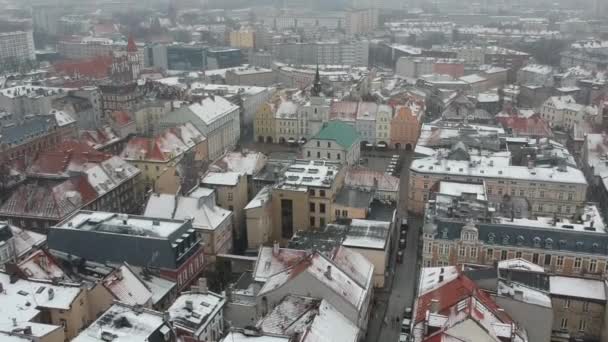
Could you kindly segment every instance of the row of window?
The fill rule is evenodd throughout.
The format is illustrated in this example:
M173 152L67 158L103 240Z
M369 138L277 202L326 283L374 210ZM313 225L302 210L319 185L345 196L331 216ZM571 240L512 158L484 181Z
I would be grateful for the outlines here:
M580 319L578 327L578 329L580 332L584 332L585 331L587 326L586 321L587 320L581 319ZM563 329L567 329L568 327L568 319L566 318L562 318L560 324L560 328Z
M561 255L556 256L546 253L542 259L539 253L533 253L531 262L543 266L551 266L555 260L555 265L559 268L563 267L565 258ZM458 251L458 257L463 258L468 257L477 259L478 255L478 248L476 247L459 246ZM450 245L448 244L439 244L438 249L438 254L444 256L448 256ZM587 272L597 272L598 261L595 259L590 259L588 263ZM575 257L574 260L573 267L575 271L580 271L583 265L583 259L580 257ZM485 253L487 260L485 261L495 261L495 252L493 248L488 248ZM505 260L509 259L508 252L507 250L500 250L500 260ZM428 254L432 253L432 242L427 242L424 252ZM523 258L523 253L520 251L515 251L515 258ZM604 272L608 272L608 261L605 266Z
M341 153L336 153L336 158L337 160L341 160ZM322 158L321 156L321 152L319 151L317 151L316 156L318 158ZM308 158L312 157L312 155L311 151L307 151L307 156ZM327 159L331 159L331 153L329 152L326 153Z

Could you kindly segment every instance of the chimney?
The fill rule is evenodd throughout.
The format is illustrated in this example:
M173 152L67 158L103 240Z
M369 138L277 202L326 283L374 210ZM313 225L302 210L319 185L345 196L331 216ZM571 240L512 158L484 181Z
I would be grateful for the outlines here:
M53 300L54 298L54 290L53 288L49 288L48 291L48 298L49 300Z
M23 328L23 331L22 331L24 335L28 335L28 336L32 335L32 330L31 326L25 326L27 327Z
M443 275L439 275L439 277L438 282L441 283L443 282L444 278L444 276Z
M225 292L226 301L230 302L232 298L233 284L230 284L226 287Z
M330 265L328 265L325 274L326 278L329 278L327 279L332 280L331 269L332 271L332 266Z
M440 304L438 299L432 299L430 305L430 309L431 313L438 313L439 309L439 304Z
M277 256L279 253L280 247L278 242L276 241L275 240L273 244L273 248L272 252L273 256Z
M204 277L202 277L198 279L198 290L201 294L202 293L206 294L208 291L207 279Z
M187 311L193 311L193 302L190 300L186 300L185 303L185 307Z
M13 317L12 320L13 326L17 326L17 322L16 318Z

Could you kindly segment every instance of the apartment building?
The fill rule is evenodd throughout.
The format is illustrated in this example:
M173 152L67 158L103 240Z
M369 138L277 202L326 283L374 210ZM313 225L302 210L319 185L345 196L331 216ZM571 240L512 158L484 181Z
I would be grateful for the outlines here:
M265 87L273 85L277 83L276 73L271 69L255 67L251 67L249 68L237 68L226 71L225 81L227 85L242 86L252 86Z
M541 117L549 123L553 127L564 129L570 131L586 122L592 124L600 124L602 121L602 116L597 107L586 106L581 104L578 104L573 97L569 95L563 96L553 96L547 99L542 105L540 109Z
M171 219L185 220L190 219L194 228L198 231L202 238L203 250L205 254L205 262L210 263L214 261L217 254L229 253L232 252L233 244L232 234L233 230L233 213L217 205L215 190L201 187L197 187L185 196L172 194L156 193L152 194L149 198L144 211L144 216Z
M336 196L344 181L344 169L339 164L322 161L301 161L297 161L287 168L280 178L278 184L274 187L271 199L273 206L273 230L271 238L277 241L283 241L291 238L297 230L307 230L320 228L331 222L332 206Z
M228 172L209 172L203 176L200 182L201 186L215 190L217 203L220 207L233 213L234 239L240 243L244 243L246 231L245 224L245 208L248 202L247 174L240 172L226 171Z
M181 186L183 181L187 178L188 169L194 168L208 160L208 150L207 141L198 129L190 122L176 127L167 129L152 137L135 136L129 140L120 154L121 157L141 171L141 183L137 185L142 192L146 189L153 189L158 192L175 194ZM188 154L192 158L185 158Z
M442 180L458 181L482 184L486 186L488 199L495 203L501 203L505 196L516 196L526 198L532 213L540 215L571 215L584 206L587 190L587 182L582 172L574 167L567 165L562 160L558 166L544 165L535 166L535 160L528 161L527 166L512 164L510 152L506 151L483 153L476 155L470 154L467 146L463 142L455 143L449 152L442 152L430 157L414 160L410 168L410 188L409 210L422 214L426 203L430 198L431 191Z
M14 189L0 207L0 217L17 226L44 232L51 226L58 223L79 209L124 211L132 212L136 209L141 193L136 190L141 171L118 157L99 152L84 143L73 141L65 141L55 149L38 153L37 157L27 169L27 178Z
M410 151L414 150L417 141L419 137L424 113L424 104L411 102L404 106L398 106L395 110L395 114L390 123L390 146L396 150L403 149Z
M231 31L229 34L229 42L230 46L242 49L251 49L255 48L255 44L256 38L255 39L256 31L249 29L238 29L240 30Z
M346 12L345 23L345 27L347 34L352 36L360 34L366 34L371 32L378 27L378 22L379 14L377 8L359 8L355 9L351 9Z
M209 159L215 159L234 147L237 143L240 136L240 108L221 96L210 96L190 104L183 103L179 109L167 113L161 121L158 129L168 128L190 122L206 137L208 148Z
M26 31L17 31L0 33L0 60L3 61L12 60L17 61L32 60L36 60L33 33L30 29Z
M225 327L223 311L227 300L222 296L208 290L204 280L202 286L198 285L195 291L183 292L176 300L167 311L169 315L169 320L175 328L177 335L183 339L193 339L197 341L217 341L223 336Z

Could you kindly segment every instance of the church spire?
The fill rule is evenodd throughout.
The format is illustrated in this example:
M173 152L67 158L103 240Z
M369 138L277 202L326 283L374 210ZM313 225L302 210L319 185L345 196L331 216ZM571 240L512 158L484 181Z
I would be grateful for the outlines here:
M320 96L322 90L322 86L320 77L319 68L318 64L317 64L315 77L312 89L312 96Z

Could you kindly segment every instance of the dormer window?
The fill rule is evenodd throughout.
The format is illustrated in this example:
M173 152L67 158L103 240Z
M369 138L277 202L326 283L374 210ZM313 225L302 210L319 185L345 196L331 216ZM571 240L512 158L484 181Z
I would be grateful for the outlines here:
M540 237L534 237L533 242L534 247L536 248L540 248L540 244L541 240Z
M495 235L494 233L490 233L488 236L488 242L490 243L494 243L495 239Z
M547 238L545 241L545 248L548 249L552 249L553 244L553 240L551 238Z
M507 244L509 244L509 235L504 235L502 241L502 243L506 245Z

